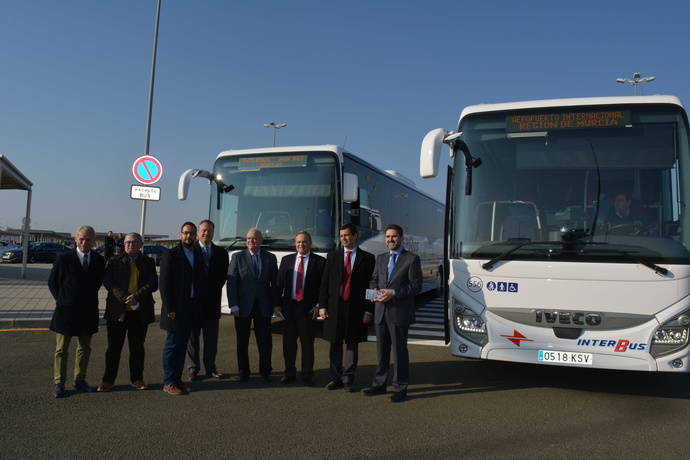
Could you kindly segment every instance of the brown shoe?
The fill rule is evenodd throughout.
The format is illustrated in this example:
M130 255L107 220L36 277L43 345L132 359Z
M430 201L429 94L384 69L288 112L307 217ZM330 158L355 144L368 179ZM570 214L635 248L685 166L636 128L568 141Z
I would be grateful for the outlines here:
M102 382L97 388L96 391L99 392L106 392L111 390L113 386L113 383L106 382Z
M180 381L179 384L179 389L185 393L190 393L192 390L191 385L186 383L182 381Z
M176 386L171 384L165 384L162 390L168 394L175 396L179 396L184 394L182 390Z
M135 380L137 381L133 381L131 384L132 387L138 390L143 390L147 389L147 387L145 383L141 380Z

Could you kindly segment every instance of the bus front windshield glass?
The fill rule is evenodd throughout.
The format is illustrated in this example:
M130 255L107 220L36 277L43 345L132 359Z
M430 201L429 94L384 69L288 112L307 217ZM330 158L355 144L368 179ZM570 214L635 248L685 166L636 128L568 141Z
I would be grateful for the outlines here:
M551 260L597 262L690 263L690 215L684 206L688 200L690 173L687 121L680 108L672 106L632 106L564 108L470 115L464 119L460 130L472 156L481 159L481 164L472 169L472 190L470 195L465 195L467 177L464 152L457 148L454 163L453 205L451 258Z
M214 240L227 247L243 247L247 231L252 228L258 228L264 236L264 246L270 249L294 250L294 238L296 233L303 230L311 233L314 251L326 251L335 248L336 196L337 171L335 154L308 152L305 153L270 154L247 156L234 156L219 158L216 162L213 175L221 180L226 189L219 192L219 186L214 182L211 186L211 219L216 225ZM235 188L228 191L230 184ZM217 204L220 196L220 210Z

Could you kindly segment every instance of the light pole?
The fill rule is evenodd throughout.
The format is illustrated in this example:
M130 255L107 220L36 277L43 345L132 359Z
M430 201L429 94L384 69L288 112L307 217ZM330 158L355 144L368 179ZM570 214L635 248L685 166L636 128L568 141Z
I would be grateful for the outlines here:
M287 126L287 123L282 123L271 122L267 123L264 123L263 126L268 128L272 128L274 129L273 134L273 145L275 148L276 144L276 134L278 129L282 128Z
M633 88L633 95L638 95L638 87L640 83L649 82L656 80L654 76L641 78L641 72L634 72L632 78L633 76L632 80L625 78L617 78L615 81L622 84L629 83ZM641 87L639 91L641 92Z

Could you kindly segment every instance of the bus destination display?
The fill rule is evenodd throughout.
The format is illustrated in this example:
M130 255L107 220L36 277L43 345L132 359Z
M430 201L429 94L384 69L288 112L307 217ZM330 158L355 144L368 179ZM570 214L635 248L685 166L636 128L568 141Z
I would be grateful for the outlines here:
M574 112L562 113L510 115L506 117L506 131L510 132L531 131L540 131L564 129L578 129L612 127L624 127L630 124L630 111L597 111L595 112Z
M302 167L307 165L307 155L282 155L280 156L269 156L243 157L239 159L239 170L244 171L254 171L266 168Z

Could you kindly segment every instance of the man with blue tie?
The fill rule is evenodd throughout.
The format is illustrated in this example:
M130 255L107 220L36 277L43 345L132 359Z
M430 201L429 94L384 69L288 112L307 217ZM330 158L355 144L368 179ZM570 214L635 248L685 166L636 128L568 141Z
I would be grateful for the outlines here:
M403 230L400 226L394 224L387 226L385 234L386 242L389 252L377 256L375 268L369 288L379 290L379 294L375 301L375 326L377 338L377 367L373 383L361 391L367 396L385 393L389 375L391 346L393 346L395 360L393 368L392 384L394 392L391 397L392 402L400 402L406 400L409 381L409 359L407 347L407 338L409 327L415 317L415 296L421 291L422 285L421 265L419 256L402 248Z
M203 336L203 361L207 377L222 378L216 366L217 345L221 312L221 303L222 289L227 279L229 260L227 250L212 243L215 227L211 220L204 220L199 223L198 230L198 244L202 252L204 264L203 288L199 298L200 315L198 324L194 325L189 341L187 352L190 380L196 380L201 367L200 360L200 336Z
M250 373L248 346L252 321L260 358L259 372L264 382L270 382L272 343L270 327L271 317L274 311L280 311L277 290L277 259L275 255L261 248L263 237L261 232L255 228L249 230L246 236L246 250L233 254L229 265L227 292L231 313L235 318L235 326L237 341L238 381L245 381L249 379Z

